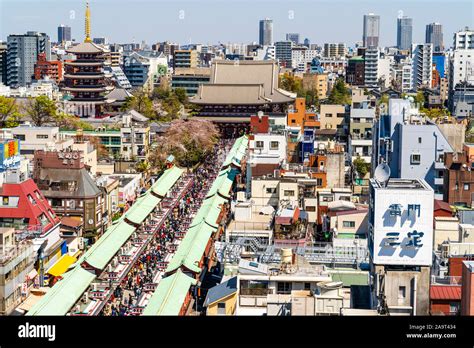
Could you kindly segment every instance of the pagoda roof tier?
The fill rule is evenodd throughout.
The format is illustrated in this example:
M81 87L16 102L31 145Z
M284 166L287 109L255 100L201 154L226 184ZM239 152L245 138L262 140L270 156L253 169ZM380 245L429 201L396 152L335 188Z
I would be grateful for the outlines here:
M110 86L106 86L102 87L64 87L61 89L65 91L76 92L102 92L109 91L113 90L114 87Z
M93 104L100 105L104 104L106 101L105 97L90 98L90 97L88 98L73 98L67 101L66 103L74 102L75 103L81 103L81 102Z
M108 74L104 73L91 75L81 73L79 74L64 74L64 78L75 79L81 79L94 80L101 79L105 78L112 77L112 74Z
M65 73L64 78L79 79L101 79L106 77L106 74L66 74Z
M91 42L83 42L70 48L66 50L66 52L75 54L79 54L84 53L82 54L91 53L89 54L98 53L102 53L107 52L109 51L102 47Z
M71 62L65 62L65 65L74 66L99 66L110 65L108 64L110 63L101 61L93 62L89 62L73 61Z

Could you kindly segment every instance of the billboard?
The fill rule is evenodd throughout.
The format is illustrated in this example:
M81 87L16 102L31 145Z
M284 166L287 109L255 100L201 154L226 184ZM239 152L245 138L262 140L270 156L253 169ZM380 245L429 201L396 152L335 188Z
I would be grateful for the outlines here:
M12 140L7 140L0 143L0 168L3 170L16 165L20 160L20 144L18 139L10 139Z
M375 264L384 265L430 266L432 262L433 240L433 203L434 195L432 190L392 190L376 190L374 203L373 232L374 239L373 250L373 259Z

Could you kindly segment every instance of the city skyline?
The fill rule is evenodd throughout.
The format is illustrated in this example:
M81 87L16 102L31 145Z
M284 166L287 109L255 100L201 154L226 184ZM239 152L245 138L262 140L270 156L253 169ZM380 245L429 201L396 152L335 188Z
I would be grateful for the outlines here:
M273 41L284 41L286 32L299 33L302 39L309 38L311 42L321 45L327 42L345 42L349 47L362 40L362 23L364 14L373 13L380 16L380 46L396 46L397 18L403 14L413 19L413 43L424 43L425 28L428 23L437 22L443 24L446 48L451 45L453 33L474 23L474 4L465 0L459 0L451 2L405 1L379 3L374 1L366 1L355 4L348 1L296 1L291 4L280 1L261 0L254 2L243 0L230 3L219 0L207 0L203 2L178 1L142 0L135 2L133 7L127 6L125 1L97 0L91 1L92 23L92 37L107 37L109 42L118 43L140 42L145 41L149 44L166 40L182 44L193 43L213 44L222 43L247 43L258 42L259 21L265 18L273 19ZM44 32L49 35L52 41L56 41L57 27L61 24L70 26L73 38L77 41L84 40L83 25L85 0L74 0L61 2L54 0L45 1L56 6L42 6L43 2L2 0L0 7L1 24L0 29L0 39L5 40L8 35L14 33L24 33L29 30ZM209 31L204 22L209 20L209 25L218 25L221 30ZM248 13L247 8L252 3L252 14ZM451 19L454 15L457 19L456 24ZM149 10L143 11L146 5ZM331 12L335 16L327 16ZM128 21L130 25L123 26Z

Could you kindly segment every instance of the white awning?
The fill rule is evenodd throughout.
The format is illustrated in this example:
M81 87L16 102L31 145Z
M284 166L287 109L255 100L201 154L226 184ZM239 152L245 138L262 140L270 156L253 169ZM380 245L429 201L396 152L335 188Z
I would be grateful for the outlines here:
M28 274L27 276L29 280L31 280L35 279L38 275L37 271L35 271L37 270L33 268Z

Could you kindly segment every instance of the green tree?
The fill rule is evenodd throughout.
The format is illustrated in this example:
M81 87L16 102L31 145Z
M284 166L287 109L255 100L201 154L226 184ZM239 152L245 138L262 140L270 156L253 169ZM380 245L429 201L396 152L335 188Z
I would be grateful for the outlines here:
M331 104L338 104L347 105L351 103L351 97L349 88L347 88L343 78L338 78L332 89L330 94L328 98L328 103Z
M310 107L314 105L317 109L318 108L320 103L318 93L316 89L313 88L305 91L305 102L307 107Z
M425 102L425 97L423 91L419 90L421 91L418 91L414 99L416 103L417 103L422 107L424 106Z
M150 118L155 118L156 114L154 110L152 101L148 95L148 93L143 89L139 89L130 97L126 98L125 102L122 106L121 110L123 111L134 110Z
M360 178L364 178L366 175L370 170L370 164L365 162L359 155L353 162L354 167L357 173L359 174Z
M280 75L279 84L280 88L293 93L301 94L303 88L302 87L302 79L292 74L288 73L284 73L281 77Z
M183 88L176 88L174 91L174 93L177 98L181 104L187 104L188 100L186 92L187 91Z
M21 118L21 114L14 98L10 98L2 96L0 96L0 127L9 127L16 126Z
M28 101L25 107L25 112L35 126L42 126L53 120L57 113L57 107L55 102L46 96L42 95L35 98L28 98Z
M382 94L382 95L378 101L379 106L380 105L383 104L387 104L388 106L389 99L389 95L386 93Z

